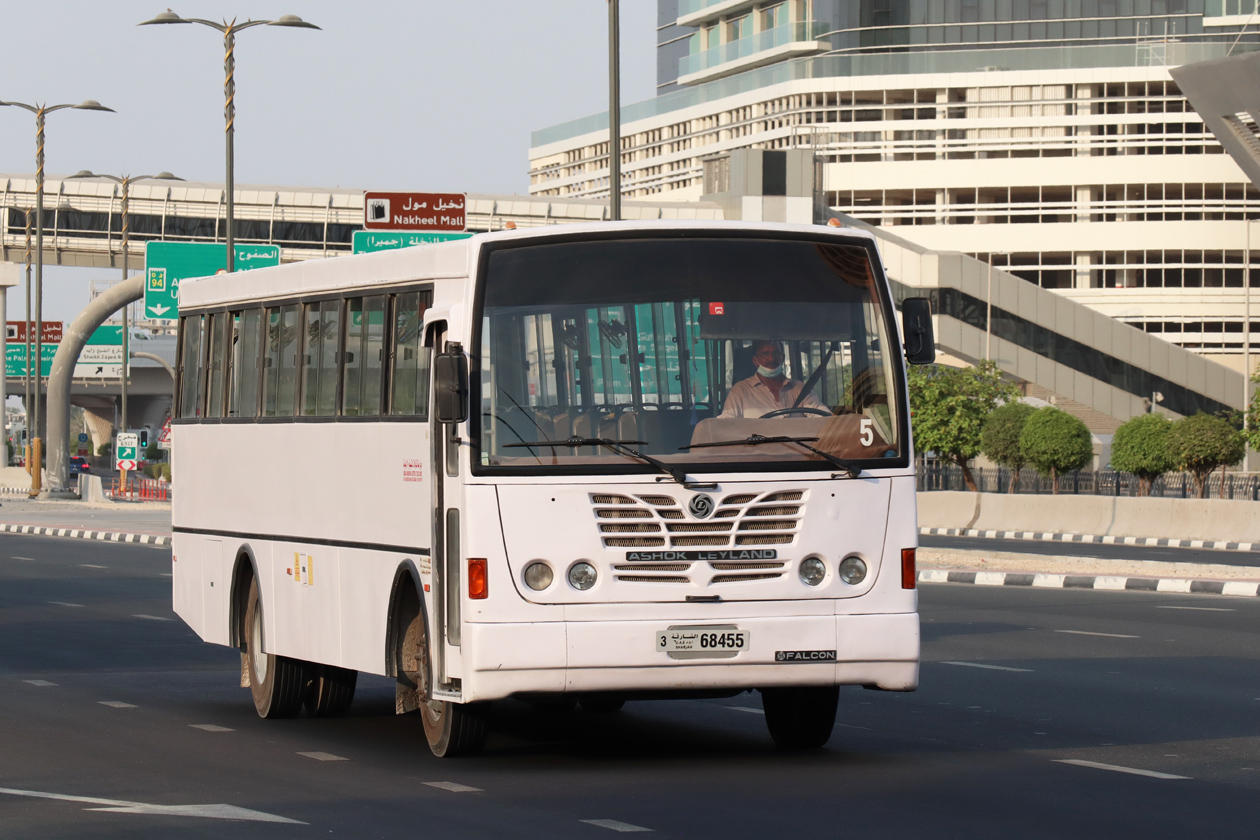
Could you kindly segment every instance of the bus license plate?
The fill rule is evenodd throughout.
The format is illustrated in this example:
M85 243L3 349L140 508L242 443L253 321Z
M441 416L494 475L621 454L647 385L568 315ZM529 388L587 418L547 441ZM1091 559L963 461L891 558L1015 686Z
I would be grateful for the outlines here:
M705 625L701 626L672 626L657 632L655 642L656 650L665 653L672 659L731 658L750 648L750 634L735 625Z

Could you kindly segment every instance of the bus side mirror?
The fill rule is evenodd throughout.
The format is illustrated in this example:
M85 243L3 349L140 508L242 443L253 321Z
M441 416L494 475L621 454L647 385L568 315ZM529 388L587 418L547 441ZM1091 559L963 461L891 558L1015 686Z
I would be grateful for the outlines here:
M908 298L903 301L902 310L903 318L904 350L908 363L917 365L930 364L935 361L935 345L930 303L927 298Z
M468 377L466 360L459 344L449 344L447 352L437 355L434 359L434 413L438 422L451 424L464 422L467 418Z

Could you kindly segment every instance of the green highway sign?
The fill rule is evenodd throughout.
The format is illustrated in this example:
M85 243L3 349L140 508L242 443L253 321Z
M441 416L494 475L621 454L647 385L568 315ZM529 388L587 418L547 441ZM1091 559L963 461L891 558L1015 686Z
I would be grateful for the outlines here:
M137 433L119 433L116 437L116 444L115 448L117 469L121 470L134 471L139 467L137 451L139 442Z
M468 238L474 234L467 233L413 232L398 231L359 230L353 233L353 254L367 253L411 247L416 245L437 243Z
M145 318L175 320L178 316L178 293L180 280L208 276L226 272L226 250L223 244L213 243L149 242L146 244L145 301ZM242 271L278 265L280 256L279 246L270 245L235 244L234 249L235 270Z
M27 349L25 344L6 343L6 378L21 378L27 376ZM41 375L46 377L50 375L52 362L59 345L46 343L41 345Z
M73 374L74 378L102 379L121 379L123 374L122 331L121 326L107 326L98 327L88 339L76 362Z

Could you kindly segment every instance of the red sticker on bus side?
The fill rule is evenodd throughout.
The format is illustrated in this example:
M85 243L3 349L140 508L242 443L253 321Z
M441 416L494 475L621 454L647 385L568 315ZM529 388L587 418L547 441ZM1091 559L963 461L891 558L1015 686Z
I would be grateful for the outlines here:
M724 303L720 302L709 302L709 315L724 315Z

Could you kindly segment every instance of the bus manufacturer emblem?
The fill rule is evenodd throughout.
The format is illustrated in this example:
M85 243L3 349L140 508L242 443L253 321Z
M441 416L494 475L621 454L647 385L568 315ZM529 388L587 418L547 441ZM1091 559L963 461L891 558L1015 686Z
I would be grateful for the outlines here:
M708 517L714 512L715 506L713 499L709 496L704 494L699 494L693 496L688 505L688 509L693 516L698 519L703 519Z

